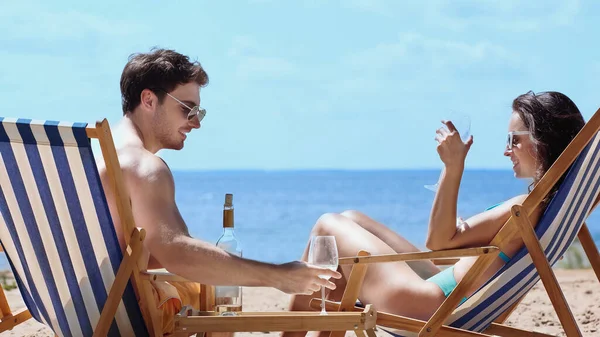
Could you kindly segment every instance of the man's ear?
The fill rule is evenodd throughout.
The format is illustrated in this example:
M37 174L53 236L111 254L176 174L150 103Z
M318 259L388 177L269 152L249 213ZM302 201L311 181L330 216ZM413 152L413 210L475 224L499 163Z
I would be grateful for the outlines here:
M149 111L153 111L158 103L158 101L157 97L154 92L148 89L145 89L141 92L140 97L140 106L145 110Z

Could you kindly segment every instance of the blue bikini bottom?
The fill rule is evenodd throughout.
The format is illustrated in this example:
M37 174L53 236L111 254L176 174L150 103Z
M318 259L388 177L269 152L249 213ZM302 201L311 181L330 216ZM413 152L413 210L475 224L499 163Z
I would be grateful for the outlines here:
M454 265L448 268L427 279L427 281L434 283L441 289L446 297L457 287L457 283L454 277ZM499 257L507 263L511 260L504 252L500 252ZM464 297L459 304L459 305L465 302L468 298Z

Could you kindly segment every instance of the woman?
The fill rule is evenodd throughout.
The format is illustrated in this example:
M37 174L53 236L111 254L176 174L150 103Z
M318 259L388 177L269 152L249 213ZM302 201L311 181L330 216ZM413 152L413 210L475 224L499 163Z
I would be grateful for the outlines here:
M529 189L533 188L583 126L584 120L576 105L566 96L558 92L547 92L536 94L529 92L518 97L513 101L508 130L508 140L504 155L511 159L515 178L533 178ZM511 206L524 202L527 194L517 196L457 224L457 201L460 182L463 174L465 158L473 142L472 136L464 143L451 121L443 121L447 128L441 128L436 131L437 150L444 166L430 216L426 245L428 249L436 250L479 246L488 244L509 218ZM365 303L373 303L378 310L425 320L429 318L461 280L475 261L476 257L461 258L454 266L442 271L430 261L382 263L370 265L358 298ZM340 256L355 256L360 249L374 254L406 253L420 250L400 235L358 211L346 211L340 214L326 214L320 217L312 230L311 235L335 235ZM506 263L519 250L523 243L521 239L514 239L504 250L491 266L466 293L468 297ZM351 266L345 265L340 267L344 278L335 281L338 288L327 296L334 300L340 300ZM308 303L313 296L297 295L291 299L290 310L310 310ZM557 187L531 215L531 222L536 223ZM308 246L302 258L306 261ZM290 337L294 333L283 334Z

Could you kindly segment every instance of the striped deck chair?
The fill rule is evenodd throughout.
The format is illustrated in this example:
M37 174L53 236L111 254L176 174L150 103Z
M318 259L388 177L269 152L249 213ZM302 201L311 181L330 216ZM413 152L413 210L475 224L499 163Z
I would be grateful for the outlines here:
M348 258L340 259L340 263L360 265L369 263L426 259L444 259L468 256L480 256L464 278L435 313L428 322L379 312L378 323L385 330L397 336L513 336L550 336L545 334L517 329L502 324L531 288L541 279L567 336L582 336L551 268L566 252L577 235L599 280L600 276L600 255L587 227L585 221L600 199L600 110L598 110L528 196L522 205L515 205L511 210L511 217L487 247ZM520 235L525 244L511 260L462 304L457 307L467 290L481 272L487 269L502 249L504 243ZM566 171L565 178L535 227L531 224L528 217ZM328 305L333 309L339 308L340 304L332 302ZM315 307L317 303L313 300L310 305Z
M156 307L149 280L187 281L170 273L148 271L142 258L144 230L135 227L127 192L123 183L114 145L107 121L98 122L94 128L84 123L67 123L0 118L0 241L28 310L13 314L0 287L1 332L9 329L31 317L47 325L59 336L161 336L161 313ZM203 285L202 308L186 308L175 317L175 334L184 336L198 332L274 331L335 330L365 330L375 325L376 314L370 306L360 313L331 313L326 317L314 312L294 313L243 313L236 317L215 316L211 306L211 287ZM92 150L90 138L98 138L111 185L117 197L119 215L124 228L127 250L122 253L114 228ZM353 282L361 283L362 279L353 278Z

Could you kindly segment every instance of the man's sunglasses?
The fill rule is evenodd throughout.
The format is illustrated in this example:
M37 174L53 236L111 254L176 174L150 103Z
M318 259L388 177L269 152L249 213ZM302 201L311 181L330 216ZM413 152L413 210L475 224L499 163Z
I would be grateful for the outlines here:
M198 106L190 107L186 104L181 101L167 92L165 91L166 95L167 95L189 110L187 117L188 120L192 120L195 117L199 118L198 119L198 123L202 121L206 115L206 111L205 109Z
M511 151L513 151L512 150L514 146L514 136L526 135L530 135L530 132L528 131L510 131L512 132L508 132L508 136L506 146L506 150Z

